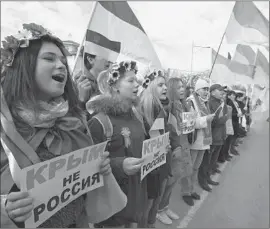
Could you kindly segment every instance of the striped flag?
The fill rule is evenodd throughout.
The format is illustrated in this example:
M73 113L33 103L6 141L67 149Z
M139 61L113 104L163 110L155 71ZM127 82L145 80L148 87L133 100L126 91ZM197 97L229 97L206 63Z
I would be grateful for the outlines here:
M211 75L211 81L227 85L231 85L236 82L243 83L247 84L248 83L252 84L253 82L252 75L253 77L254 71L254 67L247 65L231 60L230 60L223 56L219 54L213 49L212 50L212 64L215 59L216 55L217 55L216 61Z
M269 87L269 63L268 61L261 51L258 48L255 62L255 72L253 77L254 79L254 83L261 85L263 85L267 87Z
M269 45L269 22L252 1L236 1L236 2L229 20L225 35L228 43L235 44L246 44L265 45Z
M151 138L157 137L158 136L164 133L159 132L161 131L164 132L165 128L164 123L164 118L158 118L160 117L156 118L150 130L149 129L149 134Z
M261 67L265 74L267 74L269 77L269 63L267 59L259 49L258 48L255 62L256 69L259 65Z
M249 65L253 65L254 63L256 54L251 47L246 45L238 44L236 48L236 50L234 56L232 60L236 61L243 64Z
M1 113L0 111L1 119L1 144L8 160L11 174L12 177L17 186L20 187L20 183L21 179L20 177L21 173L20 171L24 168L40 161L37 155L26 141L22 137L17 131L15 126L10 112L6 102L5 97L3 93L2 86L1 89ZM8 187L9 190L12 187Z
M175 116L170 112L169 115L168 120L168 124L171 125L172 131L176 132L178 136L179 135L181 134L181 130L178 129L177 120Z
M98 1L95 5L86 33L85 42L85 52L100 56L115 63L120 53L121 54L139 62L146 64L150 64L154 67L161 68L161 63L145 31L132 10L126 1Z

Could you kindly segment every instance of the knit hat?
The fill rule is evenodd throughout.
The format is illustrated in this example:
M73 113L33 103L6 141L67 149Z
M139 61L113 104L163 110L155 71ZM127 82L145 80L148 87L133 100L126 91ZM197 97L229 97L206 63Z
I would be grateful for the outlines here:
M220 90L218 91L224 90L224 86L223 88L220 84L214 84L212 85L211 85L210 89L210 93L215 90Z
M209 88L210 87L209 83L205 80L201 79L198 79L195 85L195 91L196 91L203 88Z

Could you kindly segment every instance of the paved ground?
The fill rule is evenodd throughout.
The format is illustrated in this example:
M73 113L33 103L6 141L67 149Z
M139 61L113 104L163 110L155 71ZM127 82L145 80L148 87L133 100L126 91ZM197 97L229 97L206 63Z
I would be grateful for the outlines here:
M167 226L157 222L157 228L218 228L269 228L269 137L269 123L265 120L269 117L269 113L259 114L254 115L254 123L248 136L244 139L244 143L239 148L240 156L234 157L232 161L221 166L223 170L222 174L218 177L212 178L220 181L220 185L212 189L214 190L210 193L201 190L202 200L197 202L192 208L186 205L182 200L180 196L180 190L179 186L174 188L171 203L171 209L180 214L180 220L175 221L173 225Z

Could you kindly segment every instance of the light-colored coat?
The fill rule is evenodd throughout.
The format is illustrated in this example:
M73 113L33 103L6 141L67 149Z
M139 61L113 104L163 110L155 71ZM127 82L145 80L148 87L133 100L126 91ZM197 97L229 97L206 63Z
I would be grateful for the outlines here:
M190 147L190 149L197 150L205 150L210 149L210 145L204 145L203 141L204 139L204 134L202 129L205 128L207 128L207 116L204 116L202 117L197 103L196 103L193 93L191 96L187 98L187 102L192 101L193 104L196 112L197 112L197 117L195 123L195 129L197 129L197 137L195 141ZM191 109L193 109L192 107Z

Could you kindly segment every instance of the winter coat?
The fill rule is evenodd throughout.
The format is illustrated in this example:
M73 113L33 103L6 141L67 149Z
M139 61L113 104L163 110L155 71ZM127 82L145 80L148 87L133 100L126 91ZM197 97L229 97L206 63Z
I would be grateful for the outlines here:
M171 149L166 155L166 163L158 168L149 173L146 177L147 182L147 186L148 198L151 199L156 199L161 193L161 185L165 179L172 175L171 170L171 164L172 158ZM170 130L168 124L168 107L169 101L167 100L163 100L165 101L161 101L164 110L160 109L160 107L154 107L154 119L160 118L164 118L164 123L165 131L160 131L160 134L164 134ZM148 139L150 138L149 131L151 128L144 118L144 123L147 136L145 137ZM170 132L170 142L172 137Z
M216 112L216 113L213 120L212 121L212 145L223 145L226 139L226 123L229 117L228 116L228 109L226 104L224 104L223 110L220 106L222 102L222 101L212 96L210 96L209 103L209 107L212 114ZM219 113L222 112L221 114Z
M119 97L113 97L106 95L101 95L92 100L87 103L87 109L92 111L96 114L101 112L107 114L113 126L113 134L107 148L110 154L111 165L112 171L120 187L127 197L127 204L125 208L107 220L99 223L104 226L120 226L132 222L137 222L141 219L143 210L147 201L146 180L140 181L140 172L134 175L127 176L123 169L123 160L128 157L142 158L142 145L145 138L144 131L142 126L143 124L137 119L129 105ZM88 124L94 143L98 143L106 141L107 139L104 133L103 128L99 121L94 116L88 123Z
M60 155L63 155L82 148L89 146L93 144L92 140L89 136L85 134L85 129L82 125L78 129L78 122L81 123L79 119L74 121L74 117L66 115L65 117L57 119L54 126L50 128L47 134L55 135L56 131L59 136L54 143L61 142L58 144L62 144ZM88 224L87 215L85 209L85 201L86 195L84 195L79 197L64 207L39 226L47 228L58 227L60 228L69 227L74 224L77 227L86 227ZM23 137L32 147L36 153L36 155L31 155L27 157L22 153L16 153L16 160L21 167L25 167L36 162L36 163L48 160L57 156L50 152L45 145L45 138L37 138L37 141L31 141L43 131L47 128L36 128L33 136L28 132L24 131L23 133L20 132L20 128L16 127L18 131ZM10 228L21 227L23 223L18 224L12 221L9 217L5 209L7 194L11 191L19 191L19 189L14 182L10 172L8 159L1 144L1 227L8 227ZM16 148L9 144L10 151L15 152ZM73 121L69 122L69 118L73 118ZM15 126L17 123L14 118ZM3 135L4 138L6 135Z
M194 108L194 109L197 113L197 117L195 123L195 128L197 132L197 136L195 141L191 146L190 148L193 150L203 150L210 149L210 146L212 142L212 137L210 137L208 143L204 143L205 137L204 131L208 131L207 132L209 136L211 135L211 129L210 124L207 120L207 115L211 114L208 106L208 102L203 103L194 92L189 98L188 96L187 101L190 105L190 106ZM198 103L198 102L202 103L202 104L205 108L208 111L204 114L202 113L199 107L200 107ZM197 99L195 98L196 96L197 98Z
M171 133L171 142L170 140L172 151L172 163L171 165L172 175L177 178L180 179L187 176L191 175L192 171L192 165L190 153L190 148L191 146L188 140L187 134L182 134L178 135L174 130L172 126ZM171 110L170 112L175 116L178 125L183 122L182 121L182 113L184 112L188 112L192 109L189 108L187 104L186 110L179 99L178 101L174 101L171 105ZM180 130L179 126L177 130Z
M228 110L228 120L226 122L226 134L229 135L234 135L234 133L232 121L232 107L228 105L227 104Z
M228 99L227 101L227 105L231 106L232 108L232 123L234 131L234 135L237 136L239 133L239 123L238 110L237 108L231 99Z

